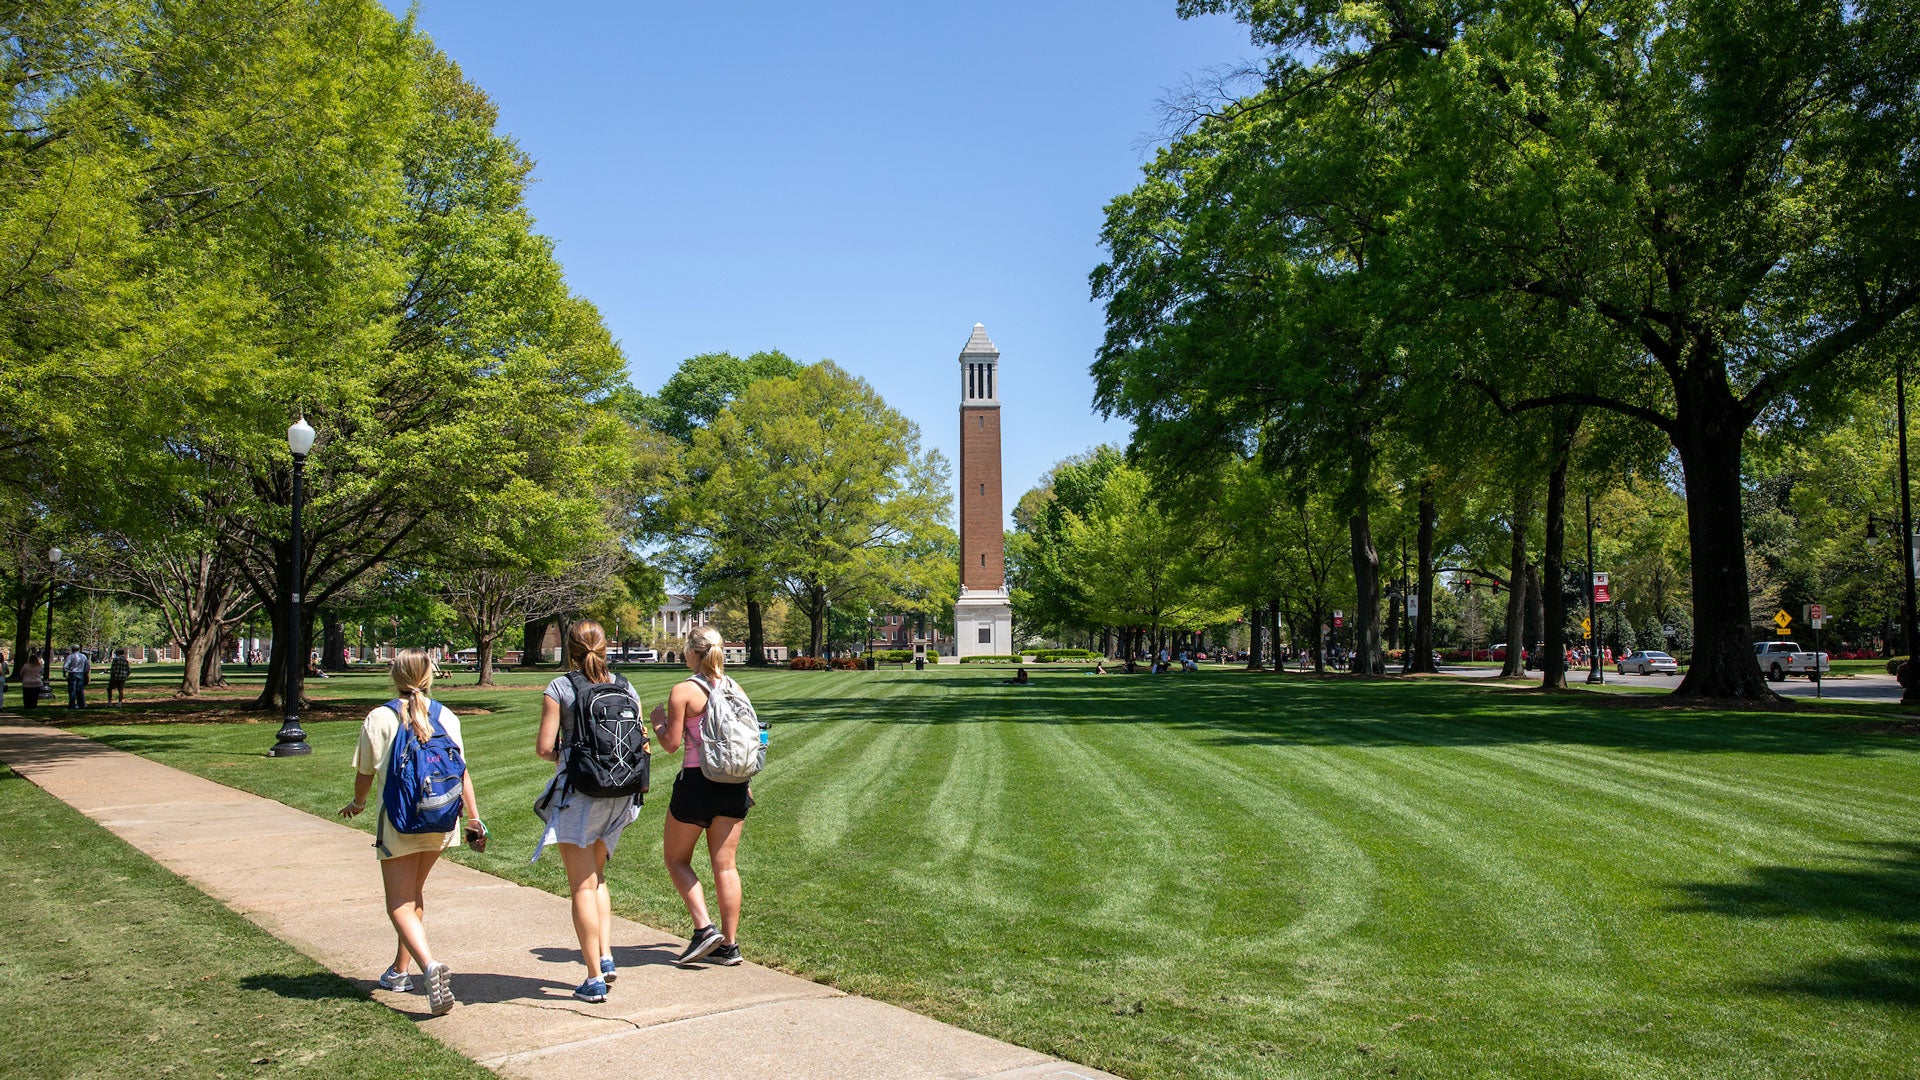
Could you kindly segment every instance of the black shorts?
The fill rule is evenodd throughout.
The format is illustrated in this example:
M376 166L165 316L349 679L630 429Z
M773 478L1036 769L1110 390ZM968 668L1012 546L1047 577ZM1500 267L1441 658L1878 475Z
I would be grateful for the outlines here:
M668 811L676 820L702 828L710 828L716 817L746 818L754 802L749 793L749 783L723 783L710 780L696 767L682 769L675 778Z

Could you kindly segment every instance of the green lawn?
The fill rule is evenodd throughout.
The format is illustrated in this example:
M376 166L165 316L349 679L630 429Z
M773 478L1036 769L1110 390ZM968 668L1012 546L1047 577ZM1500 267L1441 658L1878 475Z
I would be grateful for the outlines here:
M23 1077L143 1077L484 1078L493 1075L428 1038L409 1021L205 896L78 813L0 766L0 893L6 896L6 945L0 957L0 1075Z
M746 955L994 1035L1133 1077L1894 1077L1920 1072L1920 739L1863 731L1860 718L1786 711L1747 713L1646 709L1631 698L1537 694L1440 680L1359 682L1225 672L1105 678L1037 665L1031 687L1003 686L1004 668L862 673L747 673L743 681L774 725L771 760L741 854L749 904L742 935ZM311 759L264 760L271 724L97 727L89 732L116 745L323 814L347 798L354 723L313 723ZM500 691L442 688L451 706L493 710L467 721L469 755L497 846L460 859L553 891L563 884L557 859L528 867L536 822L528 808L548 769L530 751L540 677L512 676ZM658 827L672 762L661 761L659 792L614 864L615 905L627 915L685 932L684 916L658 864ZM319 695L383 696L377 679L361 675L317 685ZM633 674L650 707L673 673Z

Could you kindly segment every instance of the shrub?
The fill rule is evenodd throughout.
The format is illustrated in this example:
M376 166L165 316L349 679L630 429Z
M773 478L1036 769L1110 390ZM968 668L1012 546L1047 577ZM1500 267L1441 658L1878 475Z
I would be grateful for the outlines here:
M872 654L878 662L887 663L903 663L910 662L913 658L912 650L875 650Z
M789 659L788 664L789 670L825 670L827 666L823 659L802 655L797 655Z
M1085 649L1048 649L1035 651L1033 655L1036 663L1049 663L1061 661L1094 660L1103 658L1099 652Z
M961 663L1019 663L1022 659L1016 655L976 655L961 658Z
M842 654L833 658L830 662L832 670L859 670L865 665L859 657Z

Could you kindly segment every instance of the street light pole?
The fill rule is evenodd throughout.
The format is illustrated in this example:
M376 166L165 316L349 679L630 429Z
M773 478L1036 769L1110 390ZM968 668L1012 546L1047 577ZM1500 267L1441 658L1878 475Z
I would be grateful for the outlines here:
M302 418L288 429L287 439L293 462L289 578L287 591L289 598L285 631L287 664L283 689L285 706L282 725L276 736L276 744L268 753L274 757L303 756L311 753L299 716L304 681L305 653L301 619L301 591L303 587L302 510L304 464L314 440L315 430Z
M1587 561L1586 586L1588 601L1588 628L1589 673L1586 682L1590 684L1604 682L1599 649L1599 630L1595 586L1594 521L1591 508L1591 496L1589 492L1585 497L1585 512L1587 539Z
M41 683L44 692L53 685L51 668L52 654L54 601L57 588L59 566L63 556L62 550L54 546L49 552L49 575L45 649L43 653Z
M1916 664L1916 598L1914 532L1909 485L1908 460L1907 416L1904 385L1905 357L1896 363L1896 389L1902 541L1904 590L1903 635L1908 665ZM1903 688L1902 704L1920 704L1920 680L1910 671L1908 685Z

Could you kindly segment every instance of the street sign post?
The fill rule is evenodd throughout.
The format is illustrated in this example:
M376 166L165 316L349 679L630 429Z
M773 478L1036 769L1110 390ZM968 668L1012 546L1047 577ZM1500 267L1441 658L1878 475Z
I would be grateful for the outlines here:
M1581 627L1583 635L1583 639L1590 640L1592 636L1591 618L1583 617Z
M1779 636L1789 636L1792 617L1783 609L1779 609L1773 619L1777 629L1775 633Z

